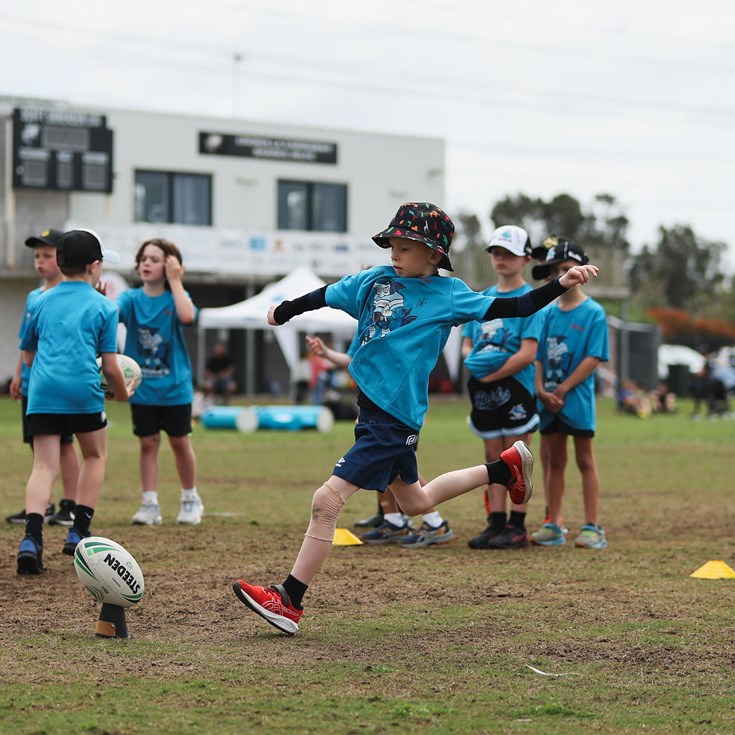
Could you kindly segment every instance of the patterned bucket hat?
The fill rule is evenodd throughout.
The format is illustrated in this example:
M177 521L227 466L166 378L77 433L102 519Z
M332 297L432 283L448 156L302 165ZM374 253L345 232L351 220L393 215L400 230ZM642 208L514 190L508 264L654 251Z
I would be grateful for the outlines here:
M455 228L453 222L445 212L435 205L427 202L413 202L402 204L387 228L371 238L382 248L390 247L389 238L403 238L423 243L443 256L438 266L446 270L453 271L448 255Z

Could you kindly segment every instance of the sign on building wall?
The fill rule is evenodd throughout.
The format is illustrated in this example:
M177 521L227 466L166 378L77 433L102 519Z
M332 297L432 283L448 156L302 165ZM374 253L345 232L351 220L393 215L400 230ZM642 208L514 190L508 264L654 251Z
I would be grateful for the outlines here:
M106 128L106 116L63 110L15 108L13 118L13 187L19 190L23 188L112 193L113 131Z
M199 153L211 155L234 156L272 160L279 160L310 163L337 164L338 147L336 143L298 139L286 139L255 135L236 135L213 132L199 132Z

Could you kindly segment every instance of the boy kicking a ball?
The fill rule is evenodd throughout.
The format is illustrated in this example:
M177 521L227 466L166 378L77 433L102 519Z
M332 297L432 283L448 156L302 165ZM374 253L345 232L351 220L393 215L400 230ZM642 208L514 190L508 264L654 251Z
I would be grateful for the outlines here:
M525 444L519 441L501 454L497 461L443 474L422 487L418 478L415 447L428 408L428 378L454 326L470 321L529 316L569 289L597 274L597 266L579 266L539 288L516 298L495 298L476 293L458 278L440 277L438 269L452 270L448 255L455 226L441 208L429 203L408 203L401 206L387 229L372 237L379 246L391 250L391 265L369 269L270 309L267 319L272 326L281 325L299 314L327 306L343 310L358 320L360 343L348 368L358 387L359 416L352 448L336 463L328 480L313 495L310 521L294 566L283 583L265 588L238 579L232 586L240 601L288 636L298 632L304 594L330 552L340 511L350 497L361 488L381 492L390 484L403 512L416 516L433 506L491 482L505 485L514 503L526 503L532 495L533 456Z

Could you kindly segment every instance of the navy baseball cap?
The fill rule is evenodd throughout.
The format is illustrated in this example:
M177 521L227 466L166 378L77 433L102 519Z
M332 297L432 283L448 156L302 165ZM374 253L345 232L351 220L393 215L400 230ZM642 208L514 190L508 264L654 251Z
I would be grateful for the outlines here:
M93 231L80 229L65 232L61 238L56 250L64 256L64 265L73 266L86 265L98 260L117 264L120 260L118 252L103 249L97 235Z
M60 230L51 228L44 231L39 236L31 236L25 240L25 245L34 248L38 246L51 246L57 248L60 240L64 233Z

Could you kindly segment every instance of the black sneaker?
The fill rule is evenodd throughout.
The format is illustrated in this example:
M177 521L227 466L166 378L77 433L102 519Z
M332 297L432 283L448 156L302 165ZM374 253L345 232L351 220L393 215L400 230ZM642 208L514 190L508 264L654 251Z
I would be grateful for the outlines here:
M481 532L481 533L473 537L468 540L468 547L475 549L485 549L492 548L489 544L491 540L500 534L504 529L489 525Z
M6 522L13 524L25 524L26 518L26 514L25 509L17 513L6 516ZM55 507L53 503L49 503L45 512L44 522L48 522L50 517L54 515L55 511Z
M487 548L496 549L509 549L524 548L528 546L530 542L525 528L520 528L509 525L506 526L502 531L489 540Z
M61 499L59 507L59 512L45 517L45 522L51 525L57 525L71 527L73 524L75 516L74 513L76 505L74 501L66 499Z
M67 535L61 552L66 555L73 556L77 546L83 538L87 538L91 535L90 532L83 533L73 526L69 531Z
M20 575L37 575L43 572L42 552L43 548L30 534L26 534L20 544L17 557L17 573Z
M382 513L376 513L368 518L359 520L354 523L354 526L360 528L377 528L383 524L384 519Z

